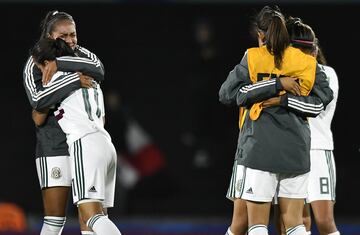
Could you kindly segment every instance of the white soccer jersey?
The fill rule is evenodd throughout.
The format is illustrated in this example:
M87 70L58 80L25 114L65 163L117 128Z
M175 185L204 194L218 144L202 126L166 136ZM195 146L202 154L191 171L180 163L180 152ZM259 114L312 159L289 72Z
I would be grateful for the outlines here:
M324 69L326 74L329 82L329 85L333 92L333 100L329 103L324 111L319 115L315 118L309 118L309 121L311 133L311 149L320 149L333 150L334 146L333 142L333 138L331 128L331 124L334 114L336 106L338 95L339 86L338 82L338 78L336 73L334 69L329 66L321 65Z
M105 115L103 94L99 84L96 84L96 88L88 88L90 89L82 88L77 90L70 94L67 98L63 100L55 113L56 118L57 117L59 125L67 136L67 143L69 146L75 141L79 139L88 134L100 131L103 133L111 140L109 133L104 129L104 117Z

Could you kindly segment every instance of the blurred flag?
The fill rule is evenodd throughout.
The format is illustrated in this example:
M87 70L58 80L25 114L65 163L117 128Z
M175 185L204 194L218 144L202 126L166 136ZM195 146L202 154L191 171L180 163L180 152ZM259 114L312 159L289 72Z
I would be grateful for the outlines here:
M118 155L118 179L125 187L129 188L133 187L136 183L144 177L150 176L161 170L165 165L165 159L164 154L160 151L159 147L155 145L150 137L139 124L135 119L131 119L127 121L127 125L125 133L125 141L127 148L127 152L120 152Z

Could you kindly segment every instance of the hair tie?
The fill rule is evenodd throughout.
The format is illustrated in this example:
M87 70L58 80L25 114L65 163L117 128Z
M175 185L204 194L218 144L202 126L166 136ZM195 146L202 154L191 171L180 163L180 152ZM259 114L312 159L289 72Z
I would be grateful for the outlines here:
M53 16L59 13L57 10L53 12L52 15Z
M297 40L295 39L290 41L293 42L303 44L309 45L313 45L316 43L313 41L301 40Z

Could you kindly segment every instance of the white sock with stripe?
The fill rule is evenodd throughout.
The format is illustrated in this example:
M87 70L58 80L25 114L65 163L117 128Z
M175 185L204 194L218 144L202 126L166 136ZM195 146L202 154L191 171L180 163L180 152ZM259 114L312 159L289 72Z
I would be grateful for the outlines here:
M41 230L40 235L57 235L61 234L62 231L65 223L66 221L66 217L49 216L45 216L44 219L43 225Z
M340 235L340 233L341 232L337 231L329 234L327 235Z
M92 231L81 231L81 234L84 235L94 235L96 234Z
M121 233L114 223L106 216L102 214L97 214L88 219L86 225L90 228L98 235L121 235Z
M232 233L232 230L231 232L230 227L228 227L228 229L225 235L234 235L234 233Z
M304 225L302 224L295 226L286 230L286 234L289 235L307 235L307 232Z
M249 227L247 234L250 235L268 235L268 230L266 225L262 224L256 224Z

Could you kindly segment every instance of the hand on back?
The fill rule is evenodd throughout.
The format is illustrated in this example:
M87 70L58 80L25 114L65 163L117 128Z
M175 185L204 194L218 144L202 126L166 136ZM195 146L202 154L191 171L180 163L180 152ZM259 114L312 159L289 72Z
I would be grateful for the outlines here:
M43 85L47 85L53 76L57 71L57 65L55 60L53 61L46 61L46 63L42 70L42 81Z
M280 81L284 90L298 96L301 95L300 88L300 86L298 82L298 78L290 77L280 77Z
M80 79L81 87L86 88L92 88L96 86L94 79L92 77L85 75L80 72L76 72L79 74Z

